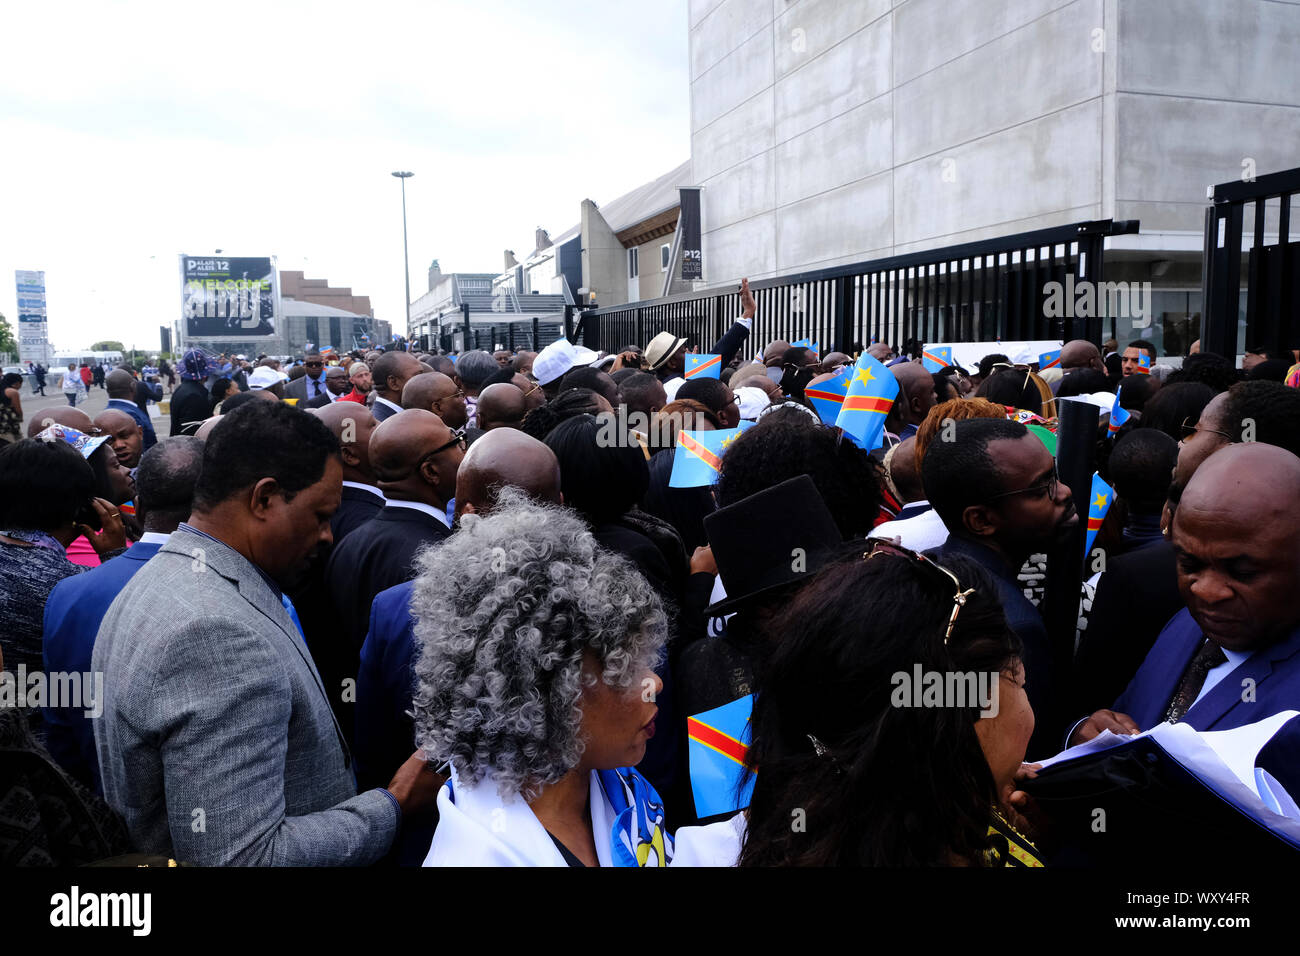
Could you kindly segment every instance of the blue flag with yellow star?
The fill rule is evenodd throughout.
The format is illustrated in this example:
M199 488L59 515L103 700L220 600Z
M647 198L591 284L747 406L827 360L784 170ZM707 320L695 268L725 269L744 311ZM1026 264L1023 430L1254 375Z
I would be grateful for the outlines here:
M851 368L850 384L834 424L868 450L879 447L886 419L899 392L898 379L882 364L865 351Z
M1143 352L1138 358L1139 365L1138 370L1138 374L1151 374L1152 359Z
M1060 368L1061 349L1057 349L1049 352L1041 353L1038 358L1039 373L1040 372L1053 368Z
M832 378L805 387L805 397L810 400L824 424L832 426L835 424L845 399L854 370L853 365L841 367Z
M923 349L922 356L922 363L927 371L934 373L952 364L952 347L931 347Z
M719 378L721 367L721 355L686 353L685 358L684 378L688 380L695 378Z
M1114 497L1114 491L1098 474L1094 472L1089 503L1085 544L1085 558L1092 549L1092 545L1100 529Z
M795 342L791 343L791 347L804 347L809 348L820 355L819 344L814 342L809 338L805 337Z
M727 449L744 430L753 426L754 422L742 421L741 426L736 428L707 431L682 431L678 434L669 486L675 488L702 487L716 483L721 460Z
M754 699L753 695L747 695L732 702L687 718L689 770L697 817L702 818L741 810L749 805L755 780L754 774L745 779L744 764L751 739L750 722Z
M1109 427L1108 433L1113 436L1117 433L1124 424L1128 421L1131 416L1129 411L1123 408L1120 403L1120 389L1117 389L1116 396L1111 409Z

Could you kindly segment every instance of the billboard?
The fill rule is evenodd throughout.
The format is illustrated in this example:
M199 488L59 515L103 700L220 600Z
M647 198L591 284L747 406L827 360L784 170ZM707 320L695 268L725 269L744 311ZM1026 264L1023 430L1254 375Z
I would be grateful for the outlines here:
M274 257L180 256L182 282L182 317L186 338L268 337L276 334L280 314L278 280Z
M20 361L39 362L48 366L51 360L48 332L44 271L15 270L17 294L18 318L17 336Z
M682 243L681 279L689 281L703 279L702 263L700 197L700 189L683 187L679 189L680 201L680 224Z

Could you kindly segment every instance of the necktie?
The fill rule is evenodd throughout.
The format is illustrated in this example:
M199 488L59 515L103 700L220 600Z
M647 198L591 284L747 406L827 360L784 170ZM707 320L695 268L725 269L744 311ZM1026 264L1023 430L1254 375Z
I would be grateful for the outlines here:
M313 386L314 388L313 397L318 397L321 393L321 386L319 380L313 380Z
M1220 646L1207 639L1194 657L1184 673L1177 690L1170 702L1165 719L1169 722L1179 722L1196 700L1203 686L1209 671L1215 667L1226 662L1227 658Z

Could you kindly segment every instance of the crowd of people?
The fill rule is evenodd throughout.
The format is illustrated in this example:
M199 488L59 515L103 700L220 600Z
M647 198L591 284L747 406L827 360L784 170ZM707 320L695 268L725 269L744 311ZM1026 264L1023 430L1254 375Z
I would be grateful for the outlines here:
M1300 456L1300 378L1296 356L1252 352L1244 365L1200 351L1166 370L1150 343L1065 342L1058 368L1040 369L1037 357L990 354L969 370L951 363L937 371L883 343L823 354L812 345L752 341L755 302L743 286L743 312L717 343L692 343L669 332L602 354L561 339L537 351L307 353L292 363L188 351L176 365L169 436L157 437L129 369L107 373L108 408L93 420L72 403L23 422L20 396L6 379L0 418L0 649L7 674L81 677L82 697L28 695L0 706L0 862L37 865L116 861L213 865L730 865L1037 866L1052 857L1052 822L1027 791L1038 760L1105 731L1130 734L1169 720L1220 731L1300 707ZM1078 634L1051 634L1040 610L1043 553L1075 534L1089 494L1059 480L1052 441L1061 401L1109 397L1095 440L1099 473L1117 493L1096 540L1108 561L1082 585ZM825 419L809 395L866 352L898 382L878 449L863 448ZM722 814L701 803L689 756L697 716L751 698L749 734L701 737L736 763L738 808ZM992 714L975 701L899 704L898 674L987 674L998 694ZM672 475L691 435L728 430L713 482L682 487ZM717 377L687 374L695 350L720 357ZM1065 639L1077 647L1068 667L1053 650ZM1242 674L1255 681L1250 702L1238 692Z

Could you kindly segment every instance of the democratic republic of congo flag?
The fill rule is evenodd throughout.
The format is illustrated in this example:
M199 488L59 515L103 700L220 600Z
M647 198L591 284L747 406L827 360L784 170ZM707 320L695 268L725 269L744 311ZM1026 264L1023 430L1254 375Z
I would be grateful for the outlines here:
M1040 372L1053 368L1060 368L1061 348L1057 350L1041 353L1038 358L1038 364Z
M952 347L934 347L923 349L922 356L922 363L924 368L931 373L937 373L940 369L952 365Z
M791 343L791 347L804 347L809 348L815 352L820 356L819 343L815 343L809 338L805 337L795 342Z
M690 778L697 816L702 817L733 813L748 806L751 799L755 776L749 775L742 790L741 782L744 777L744 761L751 738L750 723L754 700L753 695L747 695L723 706L689 717L687 721Z
M1139 374L1150 374L1152 361L1143 351L1138 358L1139 366L1137 370Z
M850 365L841 367L836 373L834 377L805 388L805 395L810 401L824 423L833 427L841 409L855 368Z
M738 428L708 431L681 431L678 435L669 487L682 488L707 486L716 483L721 459L727 448L747 427L753 427L754 423L745 421Z
M1113 490L1098 474L1094 473L1089 501L1085 547L1085 558L1091 550L1094 541L1113 500L1114 494Z
M1110 435L1115 435L1131 416L1129 411L1123 408L1120 403L1120 390L1117 389L1116 396L1110 413L1109 432Z
M850 384L835 422L836 426L855 439L864 448L869 450L879 447L886 418L899 391L898 381L887 368L865 351L850 369Z
M685 358L684 378L688 380L694 378L719 378L721 366L721 355L686 353Z

